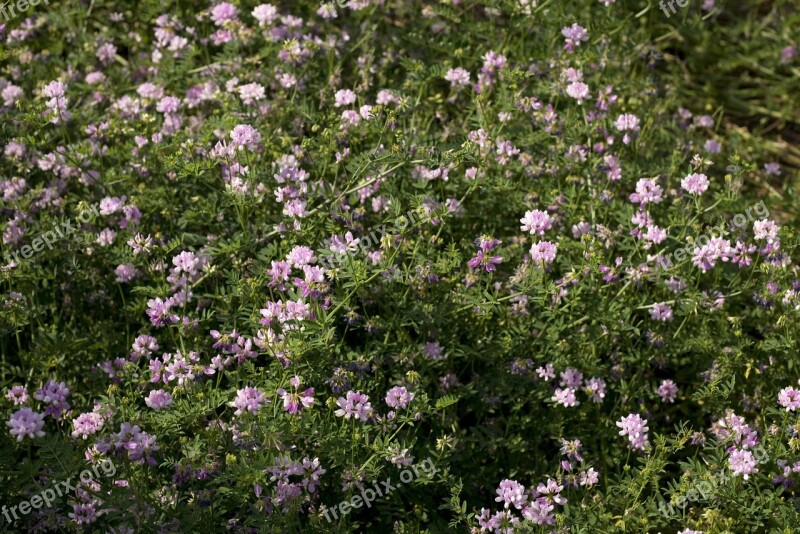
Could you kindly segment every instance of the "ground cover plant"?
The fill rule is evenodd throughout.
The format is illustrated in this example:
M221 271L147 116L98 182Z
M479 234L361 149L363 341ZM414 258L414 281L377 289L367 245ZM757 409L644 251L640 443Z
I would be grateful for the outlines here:
M798 172L800 168L800 14L795 0L756 1L538 0L338 0L334 2L20 1L0 9L0 413L0 522L8 532L704 532L796 532L800 519L800 419Z

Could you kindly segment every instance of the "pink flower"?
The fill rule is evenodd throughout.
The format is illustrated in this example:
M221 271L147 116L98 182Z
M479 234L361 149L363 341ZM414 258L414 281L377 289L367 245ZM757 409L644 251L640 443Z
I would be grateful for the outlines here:
M335 107L339 107L346 106L352 104L356 101L356 95L353 91L348 89L338 90L335 94Z
M798 408L800 408L800 390L790 387L780 390L778 397L778 403L788 411L793 412Z
M575 391L573 388L556 388L553 397L550 399L557 404L562 405L566 407L573 407L578 405L579 403L576 398Z
M523 218L520 219L521 229L524 232L528 232L532 234L544 235L546 231L552 228L553 219L547 212L539 210L535 210L531 211L526 211Z
M566 91L567 95L575 99L580 103L585 100L589 97L589 86L582 82L573 82L567 86Z
M642 419L639 414L631 414L620 419L615 425L621 429L619 435L628 437L629 445L633 450L644 450L649 444L647 434L649 429L646 420Z
M596 403L602 403L603 400L606 394L606 382L601 378L594 377L585 381L584 387L584 391L589 395L591 400Z
M630 201L634 203L639 203L642 208L647 204L652 203L656 204L661 202L662 200L663 189L657 184L655 179L648 179L642 178L637 183L636 188L636 192L630 195Z
M657 390L657 394L661 397L662 402L666 402L673 403L678 393L678 389L675 383L671 380L664 380L661 384Z
M16 437L17 441L21 442L24 438L28 437L32 439L44 436L45 432L41 429L44 427L44 415L33 411L29 408L25 407L14 413L6 423L10 428L10 432L12 436Z
M573 51L575 46L579 46L581 42L586 42L588 39L588 33L586 29L574 22L573 25L562 28L561 32L565 39L565 49L571 52Z
M768 219L764 219L753 222L754 238L757 240L765 240L769 243L773 243L777 238L780 227L772 221Z
M256 101L265 99L265 88L260 84L254 83L238 86L237 90L244 104L249 105L254 104Z
M14 405L22 405L26 403L29 399L29 395L25 387L20 385L15 385L5 394L6 398L12 401Z
M348 391L346 398L341 397L336 401L339 408L334 412L336 416L343 417L346 419L354 418L366 423L372 414L372 408L368 397L362 393L357 391Z
M155 390L150 392L147 398L145 398L145 403L150 409L159 410L169 407L172 403L173 399L170 393L164 390Z
M532 259L537 263L542 263L549 264L553 262L556 256L557 250L557 244L547 241L542 241L537 243L536 243L531 247L530 252Z
M470 85L470 73L466 69L459 67L449 69L444 78L446 81L450 82L451 86L456 87L462 87Z
M70 434L74 438L82 437L85 440L88 436L96 433L101 430L104 424L104 419L99 413L93 412L80 414L73 422L74 431Z
M708 189L709 182L705 174L694 173L687 176L680 182L683 189L692 194L699 195L703 193Z
M665 240L667 236L667 232L659 227L655 225L648 225L647 230L644 235L644 239L651 242L655 244L659 244Z
M231 404L238 409L234 413L234 415L239 416L246 412L255 413L261 409L266 401L263 392L251 387L246 387L237 391L236 399Z
M277 8L270 4L261 4L253 9L252 16L259 22L259 26L263 27L271 25L278 17Z
M497 496L495 499L496 502L501 502L504 504L504 508L507 509L512 505L517 509L521 509L525 504L527 499L525 493L525 487L521 484L513 480L507 479L501 481L496 491Z
M728 461L729 467L735 475L742 475L745 480L749 479L749 475L758 472L757 463L753 453L747 450L734 449Z
M476 270L482 268L487 272L492 272L496 271L496 264L502 263L503 259L501 256L493 256L485 254L483 250L478 250L475 257L471 258L468 262L469 269Z
M399 386L395 386L387 392L385 401L388 406L393 409L405 409L414 398L414 394L408 391L405 387Z
M664 303L657 303L648 311L653 319L665 322L671 321L673 319L673 315L672 308L668 304Z
M211 13L211 20L218 26L222 26L225 22L236 19L238 13L238 9L230 3L223 2L213 7Z
M619 131L629 131L638 132L639 130L640 121L636 115L632 114L620 114L617 119L614 123L615 128Z
M282 388L277 389L277 394L281 396L283 401L285 411L293 415L298 413L304 408L308 408L312 406L314 402L313 393L314 395L314 388L308 388L301 392L297 391L301 383L299 377L295 376L290 379L290 384L295 391L289 392Z

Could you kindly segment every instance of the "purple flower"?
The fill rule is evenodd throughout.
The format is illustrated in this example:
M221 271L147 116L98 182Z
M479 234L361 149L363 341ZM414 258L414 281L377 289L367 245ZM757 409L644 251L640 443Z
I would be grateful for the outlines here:
M671 321L673 318L673 313L672 309L668 304L664 303L657 303L650 308L649 312L652 318L656 320L667 322Z
M251 83L249 84L242 85L237 88L240 97L245 105L253 105L256 101L265 99L265 89L261 84L255 83Z
M779 392L778 399L778 403L788 411L793 412L798 408L800 408L800 390L792 387L786 387Z
M159 346L155 337L145 335L139 335L132 344L132 350L130 354L130 360L135 361L142 357L149 357L152 353L154 351L158 350Z
M569 367L564 371L560 373L560 379L561 377L560 385L565 387L576 388L580 387L583 377L582 373L576 369Z
M524 518L533 522L537 525L549 525L555 523L555 517L553 513L555 506L543 498L538 498L522 510L522 515Z
M773 243L777 238L780 228L775 222L768 219L764 219L753 222L754 239L759 240L765 240L769 243Z
M639 130L640 121L636 115L632 114L620 114L614 123L615 128L619 131L629 131L638 132Z
M544 498L549 502L561 505L566 504L567 500L559 494L565 488L549 477L546 484L539 483L535 491L539 496Z
M169 298L166 302L159 298L158 298L148 300L148 309L146 312L151 321L154 326L159 327L179 322L179 317L176 315L171 313L171 301Z
M238 409L234 413L234 415L239 416L246 412L255 413L262 408L266 401L263 393L255 388L250 387L246 387L237 391L236 399L231 404Z
M547 382L555 377L555 372L553 364L548 364L544 367L538 367L535 371L540 378Z
M646 231L642 237L647 241L655 244L659 244L664 241L667 237L667 232L658 226L654 225L648 225ZM646 243L644 248L648 248L650 245L650 243Z
M552 228L553 219L547 212L539 210L535 210L531 211L526 211L523 218L520 219L521 224L521 230L524 232L528 232L533 235L536 234L543 236L546 231Z
M591 487L599 482L599 474L591 467L586 471L582 471L579 476L581 486Z
M756 466L756 460L753 454L749 450L739 449L734 449L728 460L729 467L735 475L742 475L745 480L749 479L749 475L758 472L758 468Z
M588 33L586 29L574 22L571 26L562 27L561 33L565 38L565 49L571 52L574 51L574 46L579 46L581 42L586 42L588 39Z
M709 153L714 154L720 153L722 149L721 144L717 141L713 139L708 139L704 144L704 150Z
M502 256L495 256L485 255L483 251L479 250L476 254L477 255L468 261L468 265L470 269L475 270L482 268L487 272L494 272L496 269L495 265L502 263L503 259Z
M549 264L553 262L556 256L557 250L557 245L548 241L543 241L533 244L530 251L532 259L537 263Z
M104 419L99 413L93 412L89 412L87 413L83 413L73 420L73 431L70 436L77 439L80 435L84 441L88 436L96 433L101 430L104 424Z
M682 292L686 287L686 283L680 277L672 276L665 283L671 292L678 294Z
M78 525L87 525L95 522L97 515L96 513L97 501L90 501L92 502L84 503L76 502L72 504L73 512L68 513L68 517L74 521Z
M235 20L239 10L233 5L227 2L223 2L213 7L211 13L211 19L217 26L221 26L228 21Z
M230 137L232 141L232 148L236 150L243 150L245 147L251 150L255 150L261 141L261 134L254 127L247 125L238 125L230 132Z
M495 502L504 502L504 508L507 509L512 505L517 509L521 509L526 503L525 488L523 485L513 480L507 479L501 481L496 491L497 495Z
M629 445L633 450L644 450L649 444L647 434L649 429L646 420L642 419L639 414L631 414L620 419L616 424L620 429L619 435L628 437Z
M184 251L172 258L172 262L174 267L171 273L176 275L182 273L186 273L187 275L191 275L195 274L200 264L200 260L192 251Z
M661 202L662 200L663 189L659 186L657 184L655 179L648 179L642 178L637 183L636 188L636 192L630 195L630 201L639 204L643 207L650 203L656 204Z
M589 96L589 86L582 82L573 82L567 86L566 91L567 95L577 100L579 104L584 100L586 100Z
M355 103L357 98L356 94L350 89L337 90L334 97L335 99L334 107L339 107L346 106Z
M466 69L459 67L449 69L444 78L446 81L450 82L451 86L461 88L470 85L470 73Z
M38 437L42 437L46 434L42 429L44 426L44 415L33 411L29 408L25 407L12 414L6 425L10 427L10 434L15 437L19 443L26 437L33 439Z
M123 210L126 199L125 197L106 197L100 200L99 213L102 215L111 215Z
M405 387L399 386L395 386L388 391L386 395L385 401L388 406L393 409L405 409L414 398L414 394L408 391Z
M290 379L290 385L296 390L293 392L288 392L282 388L277 389L277 394L281 396L284 404L284 408L286 412L293 415L299 413L303 408L307 408L313 405L314 401L313 395L315 390L312 388L308 388L301 392L296 391L300 386L300 378L296 376Z
M181 103L180 99L176 97L171 96L164 97L157 103L156 108L158 112L166 114L169 113L175 113L179 110Z
M123 444L123 448L128 451L128 458L132 461L144 463L151 465L155 465L155 458L150 454L154 451L159 450L159 446L157 445L155 436L151 435L144 431L140 431L138 426L132 427L135 431L127 442Z
M272 25L274 21L278 18L278 12L276 7L270 4L261 4L253 9L252 16L259 22L259 26L262 27Z
M15 406L25 404L29 399L29 395L25 387L20 385L15 385L5 394L6 398L12 401Z
M573 407L578 405L579 403L576 399L575 390L571 388L556 388L555 392L551 400L557 404L562 405L566 407Z
M119 283L126 283L131 281L137 276L138 272L136 268L132 265L126 264L122 264L115 268L116 280Z
M173 399L170 393L164 390L152 390L145 399L145 403L150 409L159 410L169 407L172 403Z
M316 262L316 258L313 251L309 247L303 246L296 246L287 254L286 261L291 267L302 269L305 265L309 265Z
M771 162L764 165L764 170L767 175L776 176L781 176L781 171L780 164L776 162Z
M682 179L681 183L681 187L688 192L697 195L704 193L708 189L709 183L707 176L705 174L695 173L689 175Z
M131 247L134 254L148 254L152 250L154 246L154 241L148 234L147 238L141 235L143 234L137 233L134 238L127 241L127 245Z
M443 353L443 348L439 342L426 342L423 350L426 356L431 359L436 361L440 361L445 359L445 355Z
M592 401L596 403L602 403L603 400L606 394L606 383L603 379L595 377L586 381L584 387L585 392L589 395Z
M571 461L581 462L583 459L580 453L582 446L581 441L577 439L575 440L569 440L561 439L561 446L560 453L568 457Z
M338 409L334 412L336 416L348 418L354 417L362 422L366 422L372 414L372 408L368 396L356 391L347 391L346 398L340 397L337 401Z
M34 398L48 405L44 413L57 419L61 417L62 413L69 409L70 405L66 400L70 393L70 390L64 382L58 383L50 379L42 388L36 391Z
M729 260L733 252L731 246L730 241L720 238L711 238L703 247L694 247L692 262L694 265L700 268L703 273L711 269L716 265L716 261L720 259L725 262Z
M661 398L662 402L666 402L673 403L677 395L678 391L677 385L671 380L664 380L658 388L657 393Z
M791 63L797 55L798 48L797 45L788 45L781 50L781 63L786 64Z
M52 81L42 89L42 95L50 99L45 104L47 111L43 114L53 124L58 124L65 120L69 120L70 115L67 111L68 100L65 95L66 91L65 85L59 81Z

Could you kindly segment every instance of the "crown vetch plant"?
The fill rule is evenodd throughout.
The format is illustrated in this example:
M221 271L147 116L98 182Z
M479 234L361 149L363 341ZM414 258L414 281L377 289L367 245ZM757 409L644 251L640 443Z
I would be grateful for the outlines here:
M792 0L741 5L707 0L668 20L649 2L500 0L283 2L97 2L44 4L0 25L0 328L3 431L0 436L0 492L5 530L39 532L791 532L797 525L800 276L798 272L798 47L800 17ZM109 461L115 474L83 480L38 508L32 496ZM380 492L374 481L398 481Z

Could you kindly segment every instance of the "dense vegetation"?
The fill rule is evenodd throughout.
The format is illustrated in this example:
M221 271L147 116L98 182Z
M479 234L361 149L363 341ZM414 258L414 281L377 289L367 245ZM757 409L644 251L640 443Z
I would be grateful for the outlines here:
M797 267L800 148L800 12L796 1L497 0L226 2L66 0L35 4L22 0L0 11L0 390L5 432L0 432L0 518L6 531L55 532L795 532L800 519L796 482L800 472L800 274Z

